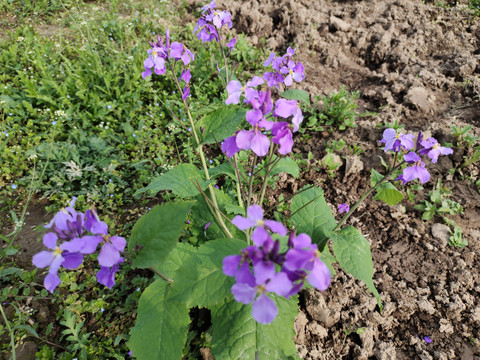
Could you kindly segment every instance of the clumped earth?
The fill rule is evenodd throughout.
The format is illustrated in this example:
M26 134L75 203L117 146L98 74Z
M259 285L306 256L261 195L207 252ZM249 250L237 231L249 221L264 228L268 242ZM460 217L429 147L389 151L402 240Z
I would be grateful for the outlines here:
M480 23L469 15L465 5L444 8L414 0L358 1L331 1L293 0L267 1L253 0L242 2L226 0L219 5L231 11L235 31L248 34L252 43L258 43L263 36L273 51L282 54L293 43L306 69L306 81L297 86L315 95L326 95L344 85L350 90L360 90L359 105L366 111L376 112L377 116L357 120L358 128L332 134L327 132L315 134L307 144L300 145L293 151L305 153L311 151L317 161L325 155L325 144L330 139L344 138L350 144L361 144L366 151L361 156L361 164L352 171L341 167L334 180L319 172L305 173L299 184L286 179L280 186L280 191L289 192L308 183L318 184L325 190L327 202L334 206L343 202L354 203L367 187L370 169L382 170L378 141L382 136L376 125L398 121L409 132L422 131L428 136L435 136L441 142L454 142L449 126L473 126L472 132L479 136L480 50ZM460 164L464 154L455 148L456 154L449 158L445 157L431 168L432 178L424 191L431 190L438 179L453 190L452 200L459 202L464 208L464 213L453 218L462 228L469 245L461 250L448 245L449 231L439 217L427 222L421 221L421 213L405 200L400 206L391 207L369 199L349 223L360 229L370 242L374 261L374 282L381 295L384 307L381 314L374 298L364 285L339 270L327 292L308 291L303 294L302 309L296 320L296 342L300 356L305 359L480 359L480 275L480 196L477 187L457 174L448 176L448 170ZM478 179L479 167L472 165L463 170L463 174ZM430 344L424 340L425 335L432 339Z
M326 95L344 85L351 91L358 90L362 96L357 102L363 111L374 112L378 115L356 119L358 127L343 131L314 133L308 142L296 145L294 152L303 154L312 153L316 162L324 156L327 140L343 138L350 144L361 145L365 151L352 167L345 163L334 178L329 178L326 171L306 171L299 180L280 176L279 186L267 194L266 201L273 201L282 193L292 193L305 184L317 184L324 189L327 202L333 207L342 202L353 204L369 185L370 169L383 170L378 156L383 154L378 143L382 132L376 125L398 121L409 132L423 131L428 136L434 136L441 142L454 142L449 126L473 126L472 134L480 136L480 76L480 23L469 14L464 5L443 8L416 0L355 1L311 0L265 0L235 1L217 1L217 7L231 11L235 32L246 33L253 44L261 44L260 39L264 37L270 49L282 55L292 43L297 49L297 57L305 66L307 79L298 86L313 95ZM442 158L431 167L432 178L416 199L420 201L439 179L453 191L452 199L464 206L464 213L451 218L461 227L469 245L462 249L448 246L449 234L440 217L428 222L421 221L421 214L406 200L400 205L392 207L370 199L348 220L370 240L374 264L374 282L381 295L384 307L380 314L375 298L363 284L338 269L329 289L323 293L310 289L301 295L301 311L295 322L297 351L303 359L419 359L423 360L480 359L480 195L477 186L462 178L462 174L478 180L479 167L473 164L452 175L447 171L460 165L465 154L457 148L454 155ZM18 238L20 248L27 249L18 256L20 265L29 267L32 254L40 250L34 226L47 223L50 217L43 210L43 204L38 204L34 223L28 223ZM205 3L189 0L192 10ZM433 341L428 344L423 338L427 336Z

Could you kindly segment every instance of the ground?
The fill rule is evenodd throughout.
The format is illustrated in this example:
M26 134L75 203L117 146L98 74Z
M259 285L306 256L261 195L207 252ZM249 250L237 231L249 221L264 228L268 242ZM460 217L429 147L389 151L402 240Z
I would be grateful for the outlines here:
M299 180L280 177L279 187L267 193L266 201L271 201L281 193L289 194L305 184L318 184L324 189L327 202L334 208L340 202L354 203L369 185L370 169L383 170L378 156L383 154L378 142L382 135L382 124L398 122L409 132L421 131L444 142L455 143L450 127L472 125L472 134L480 136L480 22L472 17L464 5L446 6L413 0L357 1L310 0L242 1L217 2L218 7L231 11L234 31L246 33L253 44L261 47L263 37L271 50L283 54L288 46L293 46L305 67L306 81L296 86L314 95L326 95L344 85L348 90L361 92L357 101L361 112L376 113L356 120L357 127L341 131L312 133L310 139L295 145L294 152L305 157L310 151L315 161L324 157L327 140L344 139L350 145L360 145L364 150L353 169L342 165L333 179L324 171L305 171ZM452 174L449 169L458 169L467 153L462 149L454 147L455 155L442 158L432 169L432 178L416 196L416 200L422 200L438 181L452 190L451 199L462 204L464 213L451 217L461 228L470 245L463 248L450 247L448 228L438 216L429 221L422 221L420 212L407 199L394 208L369 198L349 220L370 240L374 264L374 283L381 295L384 307L381 313L374 297L361 282L339 270L333 279L331 287L323 293L311 289L302 293L300 313L295 322L297 349L302 359L466 359L480 359L480 197L478 185L479 168L475 163ZM40 249L33 227L46 223L49 218L38 203L18 240L18 245L25 250L18 255L19 266L29 266L30 257ZM200 3L188 1L193 10Z

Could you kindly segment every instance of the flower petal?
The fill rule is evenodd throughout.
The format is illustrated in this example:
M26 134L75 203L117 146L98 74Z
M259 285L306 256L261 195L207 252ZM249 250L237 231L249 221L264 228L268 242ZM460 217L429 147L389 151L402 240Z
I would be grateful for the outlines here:
M57 274L55 273L48 273L44 280L44 286L49 292L53 294L53 293L56 288L61 282L61 281Z
M232 286L231 290L234 297L237 302L240 302L244 304L249 304L254 300L256 292L256 288L252 287L245 283L236 283L236 284Z
M268 324L272 322L276 317L278 313L278 310L273 300L266 295L262 293L253 304L252 307L252 315L254 319L258 322L262 324Z
M104 244L100 253L98 256L98 261L101 266L110 267L114 265L119 261L121 257L119 252L113 245L109 244Z
M41 252L33 256L32 261L33 265L38 268L43 268L49 266L52 262L55 256L53 252L47 251L41 251Z

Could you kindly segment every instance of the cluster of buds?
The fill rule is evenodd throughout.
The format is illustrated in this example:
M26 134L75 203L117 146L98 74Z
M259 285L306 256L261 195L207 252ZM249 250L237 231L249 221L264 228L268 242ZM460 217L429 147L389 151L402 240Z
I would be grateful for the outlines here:
M435 138L431 137L423 141L423 135L421 131L414 142L415 135L411 134L404 134L395 129L389 128L384 131L383 136L379 143L385 143L384 152L391 151L395 153L403 153L403 158L406 163L411 165L404 168L402 174L398 176L396 180L402 181L404 185L408 182L419 178L420 183L426 183L430 178L430 174L425 167L425 164L420 157L426 155L433 163L437 163L439 155L450 155L454 151L450 148L441 146Z
M76 269L82 264L84 256L95 253L99 245L102 244L98 259L101 268L96 274L98 282L111 289L115 283L115 274L123 260L120 253L124 251L127 242L122 236L108 236L108 225L104 222L99 220L98 216L94 210L87 210L85 214L75 211L74 207L76 198L74 197L69 206L59 211L45 228L52 230L43 236L43 243L49 250L42 251L34 256L32 262L38 268L50 267L44 281L45 288L52 293L61 282L57 272L61 267L68 269ZM59 239L62 243L58 244Z
M290 233L288 241L288 250L283 253L279 253L280 241L272 239L271 232L286 237L287 231L284 225L276 221L263 219L263 209L258 205L251 205L247 210L247 217L237 216L232 219L232 223L241 230L248 230L254 228L251 237L254 244L244 249L241 255L233 255L225 257L223 261L223 274L234 277L236 281L231 290L236 301L246 304L252 303L252 316L258 323L267 324L273 321L279 312L274 302L267 294L272 293L288 298L298 293L307 281L314 287L323 291L330 285L331 275L329 268L320 260L320 254L316 244L312 244L311 239L307 234L296 235L294 231Z

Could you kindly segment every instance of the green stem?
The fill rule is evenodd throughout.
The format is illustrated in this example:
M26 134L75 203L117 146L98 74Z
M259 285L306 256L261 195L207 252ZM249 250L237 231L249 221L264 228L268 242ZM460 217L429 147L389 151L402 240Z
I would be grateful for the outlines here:
M14 360L16 360L15 346L15 342L14 333L12 329L3 309L3 307L0 303L0 310L2 314L2 316L4 320L8 331L10 335L11 341L12 353L12 357L10 357Z
M186 99L183 101L191 127L197 146L197 150L200 156L201 161L202 165L205 175L206 181L210 181L210 178L207 165L202 146L196 131L194 122L189 109ZM227 235L231 238L233 238L233 236L229 231L220 214L218 210L218 205L213 187L210 183L208 187L216 213L219 224ZM171 68L174 80L181 95L183 91L177 78L175 75L174 69L169 62Z
M262 185L260 200L259 202L260 206L262 206L265 194L267 183L267 179L270 173L280 160L280 157L276 157L278 158L272 163L270 164L272 157L273 157L273 153L274 143L272 142L270 147L268 161L269 165L266 170Z
M357 202L351 207L349 212L338 222L336 227L333 230L333 232L337 232L338 230L346 221L353 213L360 204L380 185L384 182L387 181L391 174L402 165L406 162L405 161L401 161L398 165L394 166L391 170L384 175L382 179L375 184L375 185L365 192Z
M173 284L174 282L174 281L166 276L157 269L153 267L150 267L149 269L161 278L170 284Z
M253 160L250 173L250 177L248 190L247 199L247 209L251 204L251 202L253 194L252 195L253 187L254 171L257 160L257 156L255 153Z
M237 180L237 184L236 185L238 201L240 207L243 208L244 208L243 198L241 188L240 186L241 182L240 176L238 168L237 154L234 154L234 162L235 172Z

